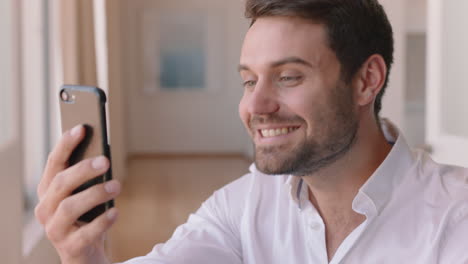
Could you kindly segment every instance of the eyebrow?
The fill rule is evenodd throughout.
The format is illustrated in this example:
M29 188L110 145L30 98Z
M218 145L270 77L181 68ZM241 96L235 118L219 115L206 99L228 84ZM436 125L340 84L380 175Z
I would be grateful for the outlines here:
M298 64L303 65L308 67L313 68L313 65L310 63L298 57L288 57L275 62L274 62L270 64L270 67L275 68L282 66L286 64ZM238 70L239 72L245 70L250 70L250 68L248 66L240 64L238 67Z

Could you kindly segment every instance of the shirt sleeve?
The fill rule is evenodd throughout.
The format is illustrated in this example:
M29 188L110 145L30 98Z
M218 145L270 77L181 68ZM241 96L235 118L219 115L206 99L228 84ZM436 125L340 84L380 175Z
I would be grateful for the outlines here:
M242 252L238 227L242 208L241 203L244 201L238 197L232 197L233 193L238 191L226 187L215 192L209 199L205 201L197 212L190 215L186 223L177 228L170 239L165 243L156 245L148 255L132 259L120 264L183 264L187 263L196 264L216 264L220 263L227 264L242 264Z

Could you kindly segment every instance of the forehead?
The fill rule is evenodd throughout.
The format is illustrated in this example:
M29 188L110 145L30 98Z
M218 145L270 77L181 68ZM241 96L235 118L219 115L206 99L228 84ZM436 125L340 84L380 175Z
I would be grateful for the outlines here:
M263 17L256 20L246 34L241 53L240 65L261 66L290 57L297 57L305 60L311 64L317 66L331 59L335 58L334 52L328 47L325 27L323 24L313 23L307 20L299 18L276 16L278 17Z

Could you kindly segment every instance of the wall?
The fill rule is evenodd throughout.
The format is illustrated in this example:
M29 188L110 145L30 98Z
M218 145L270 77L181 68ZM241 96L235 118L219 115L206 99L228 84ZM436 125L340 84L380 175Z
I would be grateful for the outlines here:
M405 135L408 142L411 146L417 147L421 147L425 145L426 124L425 119L426 103L425 105L426 95L426 84L425 80L426 76L426 36L422 33L411 33L407 35L407 47L406 45L408 55L405 60L407 72L405 83L406 92L405 93Z
M243 18L241 1L200 0L196 1L147 1L139 0L137 1L127 1L126 25L124 25L126 39L125 70L128 105L128 130L129 152L134 153L237 153L244 152L248 137L238 117L237 107L242 93L240 82L236 69L238 62L243 35L247 27L247 21ZM223 37L218 40L222 43L219 59L222 75L219 80L220 85L210 91L204 92L147 93L143 92L143 68L142 47L141 38L149 32L142 32L143 25L140 20L143 10L156 10L170 8L189 10L203 9L210 14L220 12L216 17Z
M405 86L404 88L405 80L405 59L406 54L405 50L406 44L406 28L405 19L406 1L402 0L380 0L379 2L383 5L393 27L395 47L394 58L394 62L389 79L389 85L383 98L381 116L386 117L393 121L399 128L405 131L404 116Z
M13 31L13 28L18 26L17 13L18 4L12 1L0 1L0 48L0 70L0 85L5 87L1 91L8 89L9 92L0 95L5 97L10 103L4 108L7 118L3 120L10 131L9 135L0 142L0 179L2 183L0 186L0 207L2 211L0 219L0 254L2 263L20 264L21 255L21 236L19 235L22 229L22 194L21 166L20 162L21 158L21 150L20 119L18 70L18 66L16 54L18 43L17 32Z
M408 142L411 146L418 147L422 147L426 145L426 122L425 118L426 104L426 40L427 0L413 0L406 3L406 51L408 55L405 59L406 68L405 89L405 135Z
M468 138L468 123L466 119L468 115L468 107L466 107L466 101L468 97L468 36L466 28L468 21L466 13L468 9L468 1L445 1L442 12L442 41L441 76L442 89L441 96L441 125L444 132L461 137ZM459 117L465 117L462 122Z
M126 90L123 84L124 68L125 63L122 59L124 51L122 42L127 37L122 34L122 2L127 2L124 0L120 1L106 1L107 7L108 38L109 74L109 83L110 91L109 96L110 104L109 106L111 127L110 128L111 132L110 137L112 147L112 168L118 172L113 175L118 179L122 179L126 176L127 170L127 156L128 150L127 129L127 104L125 98Z
M411 0L406 2L406 31L409 33L426 33L427 7L427 0Z

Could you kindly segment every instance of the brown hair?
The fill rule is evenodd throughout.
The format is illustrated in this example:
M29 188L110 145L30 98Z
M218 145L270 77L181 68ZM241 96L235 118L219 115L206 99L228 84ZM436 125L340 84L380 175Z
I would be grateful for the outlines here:
M328 35L328 43L330 47L335 53L342 66L341 76L346 81L350 81L360 68L365 61L373 54L380 54L383 58L387 67L387 77L381 90L375 100L375 116L377 117L381 109L381 100L388 82L388 78L393 60L393 52L394 48L393 31L383 7L379 4L377 0L247 0L245 13L247 18L253 19L251 24L255 23L257 18L269 16L284 16L299 17L310 20L316 23L324 24Z

